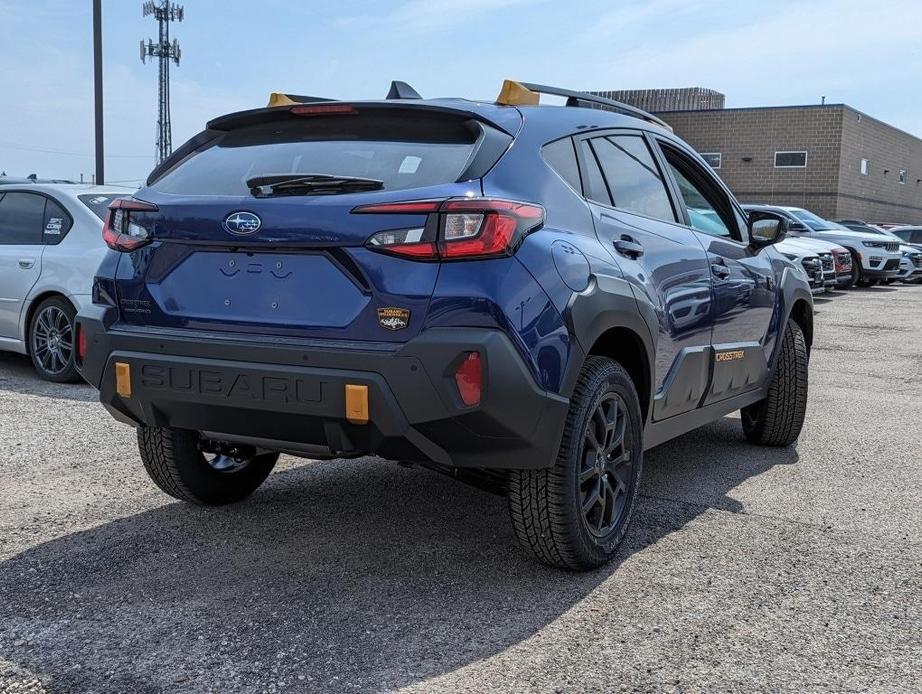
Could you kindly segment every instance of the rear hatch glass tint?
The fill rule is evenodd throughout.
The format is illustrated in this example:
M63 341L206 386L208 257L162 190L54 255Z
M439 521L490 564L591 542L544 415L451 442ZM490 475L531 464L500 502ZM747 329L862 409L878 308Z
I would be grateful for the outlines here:
M151 188L159 192L186 195L248 196L250 192L247 180L259 176L279 174L321 174L382 180L382 190L407 190L457 181L472 160L482 129L470 120L442 117L424 112L409 118L406 112L389 114L378 112L297 118L260 123L222 133L153 182Z

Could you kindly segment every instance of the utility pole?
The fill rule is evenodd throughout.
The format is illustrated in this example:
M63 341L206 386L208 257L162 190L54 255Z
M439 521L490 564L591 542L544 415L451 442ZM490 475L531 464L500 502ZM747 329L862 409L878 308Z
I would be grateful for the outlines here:
M100 184L104 184L104 147L103 124L103 86L102 63L102 35L101 0L93 0L93 35L94 57L94 85L95 117L95 179Z
M169 23L175 21L183 22L184 8L169 0L149 0L142 5L143 17L153 15L159 26L158 43L148 39L146 45L143 39L140 44L140 54L142 62L146 62L147 57L158 57L159 75L158 94L159 98L156 143L156 165L162 163L172 152L171 136L169 66L171 61L179 66L181 53L178 41L174 39L171 44L169 37Z

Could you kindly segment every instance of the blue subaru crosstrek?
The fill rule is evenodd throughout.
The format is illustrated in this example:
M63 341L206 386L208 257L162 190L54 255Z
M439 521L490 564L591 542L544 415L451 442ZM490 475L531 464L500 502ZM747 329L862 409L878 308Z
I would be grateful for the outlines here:
M111 250L97 272L92 305L78 316L77 362L113 417L137 428L141 459L156 485L178 499L211 506L242 500L265 481L281 453L317 459L376 455L424 466L505 494L517 538L543 562L583 570L610 560L627 529L638 492L644 450L740 409L744 433L752 443L787 446L800 434L806 408L808 361L813 329L811 292L802 271L771 247L787 230L784 218L769 211L746 214L705 162L659 119L624 104L566 90L507 81L497 102L421 98L405 84L395 82L386 100L352 102L274 95L269 107L218 117L156 169L135 196L113 202L103 234ZM566 98L566 105L539 105L539 92Z

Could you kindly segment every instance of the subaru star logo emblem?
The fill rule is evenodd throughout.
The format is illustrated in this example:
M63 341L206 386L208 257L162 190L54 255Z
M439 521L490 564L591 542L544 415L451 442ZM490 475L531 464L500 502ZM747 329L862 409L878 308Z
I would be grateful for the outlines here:
M256 215L252 213L243 211L238 211L227 216L224 221L224 225L227 231L235 235L249 235L258 231L261 226L261 219Z

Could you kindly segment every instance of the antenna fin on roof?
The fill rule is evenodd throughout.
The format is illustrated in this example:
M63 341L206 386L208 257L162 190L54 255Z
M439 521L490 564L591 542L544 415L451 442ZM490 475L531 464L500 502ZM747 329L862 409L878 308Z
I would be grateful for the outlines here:
M396 80L391 82L390 88L386 97L387 100L412 99L422 99L421 95L413 88L405 82Z

